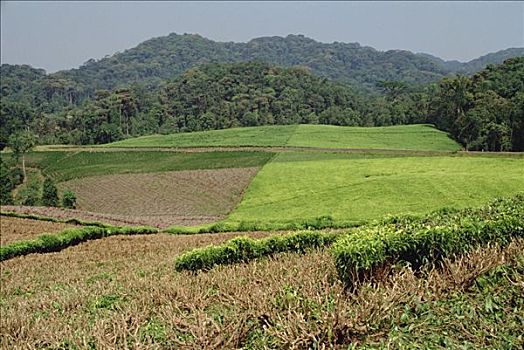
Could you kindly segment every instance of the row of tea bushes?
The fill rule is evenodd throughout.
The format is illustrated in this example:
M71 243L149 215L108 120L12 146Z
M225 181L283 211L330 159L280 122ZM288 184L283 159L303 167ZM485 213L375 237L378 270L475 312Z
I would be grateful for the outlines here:
M301 232L283 235L276 235L271 237L255 240L248 237L238 237L220 245L214 245L202 248L192 250L178 257L175 262L175 269L178 271L187 270L191 271L206 270L210 269L217 265L223 265L249 261L258 258L284 252L304 252L308 249L317 248L332 244L335 240L337 234L331 233L323 233L316 231L303 231Z
M0 247L0 262L8 259L33 253L40 253L55 252L86 241L116 235L149 234L158 232L159 229L147 227L102 227L86 226L82 228L67 229L55 234L43 234L32 240L21 241L12 243L5 246Z
M8 212L0 211L0 216L13 217L25 219L29 219L36 220L53 222L84 226L92 226L105 228L114 227L111 225L99 222L91 221L85 221L75 218L58 219L58 218L44 216L33 214L28 214L15 212L11 212L7 211Z
M332 252L340 278L347 284L351 284L358 279L389 263L400 261L408 262L417 267L427 263L434 262L444 257L462 253L484 244L490 243L507 244L513 237L524 236L524 195L518 195L509 199L498 199L481 208L473 209L442 209L422 217L406 215L385 218L372 224L352 229L342 234L324 233L317 231L306 231L256 240L245 237L236 238L225 243L192 250L176 258L174 267L178 271L187 270L192 271L207 270L216 266L244 262L282 252L303 252L307 249L327 246L333 244Z
M191 227L179 226L172 226L163 231L174 234L197 234L210 233L233 232L271 231L287 231L310 230L316 230L332 228L348 228L358 226L365 223L361 221L342 221L333 219L331 216L322 216L314 218L285 222L257 221L247 221L233 222L223 221L211 224Z
M367 275L372 275L374 270L381 268L385 265L401 261L410 263L415 268L427 263L436 262L443 258L466 252L488 243L507 244L513 237L520 237L524 235L524 195L518 195L510 199L496 200L479 209L449 210L443 210L418 219L410 217L384 220L382 224L354 229L351 234L343 235L333 246L332 250L337 270L341 279L349 285Z

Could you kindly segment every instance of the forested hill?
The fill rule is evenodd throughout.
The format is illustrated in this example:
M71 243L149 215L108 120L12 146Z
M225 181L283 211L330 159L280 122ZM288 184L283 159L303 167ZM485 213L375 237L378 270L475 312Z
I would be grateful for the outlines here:
M524 56L524 48L510 48L485 55L465 63L454 60L450 61L446 61L434 56L426 54L417 54L433 60L438 65L447 71L459 74L471 75L483 69L488 65L493 64L501 64L507 59Z
M488 64L500 64L505 58L524 55L524 49L517 49L500 54L496 53L468 63L448 62L403 50L380 51L354 43L322 43L300 35L289 35L285 37L265 37L254 39L246 43L216 42L197 35L184 34L184 35L173 34L148 40L133 48L96 61L93 58L77 69L59 72L53 75L75 82L82 90L110 89L136 82L155 84L163 80L170 79L191 67L204 63L228 63L244 61L259 61L286 66L302 65L311 68L314 73L332 79L349 82L360 88L376 89L377 83L382 80L402 81L421 84L436 81L448 74L457 72L474 73Z

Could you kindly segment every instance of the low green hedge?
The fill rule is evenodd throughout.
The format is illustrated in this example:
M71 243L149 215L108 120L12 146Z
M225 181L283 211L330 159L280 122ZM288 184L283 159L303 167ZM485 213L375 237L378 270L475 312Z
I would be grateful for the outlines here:
M308 249L322 247L333 243L337 234L329 233L324 233L313 231L305 231L303 232L274 236L257 240L252 239L248 237L238 237L220 245L204 247L192 250L176 258L175 263L175 269L178 271L187 270L191 271L208 270L217 265L223 265L249 261L258 258L284 252L303 252Z
M431 262L437 261L445 257L466 252L479 246L489 243L507 244L513 237L524 236L524 196L519 195L510 199L494 201L486 206L478 209L450 210L442 210L419 219L410 217L385 220L382 224L376 226L357 228L350 234L342 236L333 246L332 250L337 270L341 279L348 285L365 276L373 273L374 269L380 268L385 264L401 261L409 262L415 267Z
M40 253L55 252L86 241L116 235L146 234L157 233L158 229L147 227L95 227L88 226L78 229L67 229L55 234L43 234L32 240L22 241L16 242L0 247L0 262L8 259L33 253Z
M329 228L349 228L362 225L365 222L357 221L338 221L329 216L322 216L320 217L296 221L283 222L249 221L231 222L223 221L212 224L191 227L179 226L172 226L164 230L164 232L175 234L196 234L209 233L232 232L272 231L287 231L310 230L317 230Z
M107 228L114 227L111 225L98 222L85 221L78 219L74 218L66 219L60 219L51 217L47 217L33 214L28 214L13 212L0 212L0 216L5 216L12 217L29 219L45 221L63 223L78 225L85 226L94 226L98 227Z

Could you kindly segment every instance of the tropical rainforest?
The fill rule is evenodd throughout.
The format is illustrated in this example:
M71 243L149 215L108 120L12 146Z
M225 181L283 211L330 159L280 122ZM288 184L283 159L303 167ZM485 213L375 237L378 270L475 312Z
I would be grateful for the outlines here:
M242 126L297 124L323 124L361 126L383 126L401 124L430 123L447 132L467 150L504 151L524 151L524 49L510 49L487 55L467 63L444 61L433 56L397 50L383 52L354 43L320 43L300 35L259 38L246 43L219 43L194 35L171 34L166 37L151 39L133 48L99 60L89 60L79 68L50 74L26 65L1 65L0 148L7 147L20 132L31 132L40 144L102 144L140 135L220 129Z

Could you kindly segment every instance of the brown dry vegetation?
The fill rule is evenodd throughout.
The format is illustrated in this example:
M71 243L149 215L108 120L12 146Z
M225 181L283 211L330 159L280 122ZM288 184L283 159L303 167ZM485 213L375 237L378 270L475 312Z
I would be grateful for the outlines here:
M126 217L144 224L162 227L173 225L195 225L213 222L222 218L234 208L242 196L243 192L257 172L259 168L230 168L232 169L178 171L154 173L108 175L87 177L64 182L59 185L60 190L68 189L74 191L77 196L78 209L85 211L115 215L122 217Z
M355 293L346 293L337 278L332 259L328 251L315 251L305 255L286 254L245 264L216 268L204 274L174 273L173 258L188 249L224 241L238 235L231 233L217 235L171 236L162 234L150 236L117 236L72 247L58 253L34 254L1 263L1 346L6 349L78 346L82 348L188 348L201 349L250 347L260 343L269 343L278 348L330 347L342 343L359 343L386 339L390 327L398 322L402 310L466 290L477 276L499 265L523 258L524 240L517 240L503 250L496 247L483 248L455 261L446 261L443 268L414 273L408 268L399 269L377 284L364 284ZM474 339L477 344L489 347L489 339ZM250 236L261 237L268 233L254 233Z
M4 216L0 216L0 245L5 245L17 241L34 239L37 236L43 233L55 233L65 229L75 227L75 225L37 220Z

